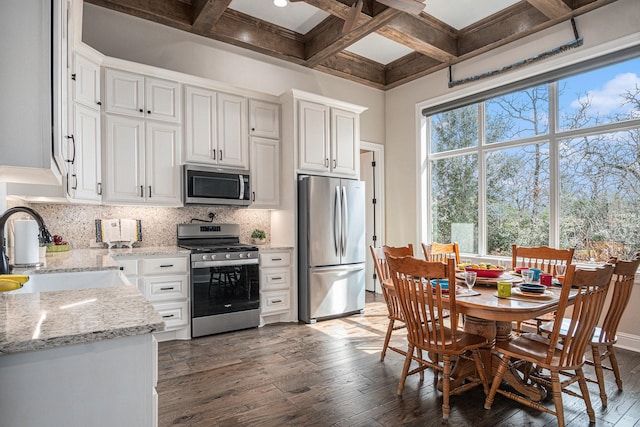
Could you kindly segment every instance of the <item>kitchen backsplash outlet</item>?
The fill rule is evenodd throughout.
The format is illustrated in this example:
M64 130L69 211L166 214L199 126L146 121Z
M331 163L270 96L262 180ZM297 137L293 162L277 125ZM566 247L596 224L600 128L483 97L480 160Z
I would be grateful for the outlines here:
M254 229L259 228L266 231L268 242L270 238L270 211L266 210L241 209L229 207L191 206L182 208L140 207L62 204L49 204L31 203L30 206L40 213L52 234L60 235L75 248L92 248L91 241L95 241L95 220L101 218L134 218L142 220L142 241L135 244L136 247L151 247L176 245L176 225L180 223L190 223L192 218L200 219L209 222L209 212L215 212L214 224L225 223L236 223L240 225L240 237L243 242L251 242L251 234ZM198 220L193 223L203 223Z

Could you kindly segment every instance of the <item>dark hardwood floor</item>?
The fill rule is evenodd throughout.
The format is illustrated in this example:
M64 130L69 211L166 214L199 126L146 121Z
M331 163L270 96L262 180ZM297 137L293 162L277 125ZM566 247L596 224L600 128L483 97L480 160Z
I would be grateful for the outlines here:
M434 389L431 371L427 371L423 383L417 375L408 378L402 398L395 394L404 358L389 350L384 362L380 362L380 351L387 325L386 310L382 297L367 293L366 313L312 324L282 324L183 341L168 342L159 344L159 426L396 426L429 426L441 424L441 394ZM492 410L483 410L484 395L480 387L452 398L449 426L556 426L555 417L524 407L497 394ZM596 384L589 384L598 426L640 426L640 354L620 349L616 351L623 376L624 391L618 393L612 373L605 373L609 403L605 409L601 406ZM589 424L583 401L563 394L567 426L585 426ZM394 339L397 346L402 346L403 339L401 334ZM591 367L585 367L588 376L593 374Z

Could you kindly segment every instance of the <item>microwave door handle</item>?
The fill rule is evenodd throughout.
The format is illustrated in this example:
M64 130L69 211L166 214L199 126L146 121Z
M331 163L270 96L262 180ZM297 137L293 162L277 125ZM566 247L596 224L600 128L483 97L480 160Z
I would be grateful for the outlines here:
M242 175L238 175L240 183L240 192L239 199L242 200L244 199L245 186L244 183L244 178Z

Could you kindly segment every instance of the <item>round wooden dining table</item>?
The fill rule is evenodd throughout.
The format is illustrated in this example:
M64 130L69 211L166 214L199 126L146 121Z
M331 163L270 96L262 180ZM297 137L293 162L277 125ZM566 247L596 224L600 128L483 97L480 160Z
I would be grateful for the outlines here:
M480 335L489 340L489 345L481 351L486 375L490 382L499 364L499 356L494 353L493 349L496 341L510 340L512 332L512 322L523 321L537 317L557 310L561 288L551 287L542 295L524 295L513 289L511 297L498 297L495 286L477 285L472 289L479 295L456 294L456 303L457 311L464 316L464 331ZM526 385L515 372L506 372L504 380L521 393L527 395L533 400L539 401L545 397L545 392L539 388ZM475 365L461 358L452 371L452 387L462 382L467 377L475 374ZM573 291L569 296L571 305L578 291Z

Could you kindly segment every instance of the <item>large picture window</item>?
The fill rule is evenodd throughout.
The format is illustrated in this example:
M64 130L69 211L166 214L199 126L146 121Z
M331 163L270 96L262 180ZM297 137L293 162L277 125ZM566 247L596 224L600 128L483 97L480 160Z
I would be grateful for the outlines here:
M427 212L423 226L429 241L459 241L462 253L495 256L510 256L511 245L531 246L576 247L575 259L579 261L606 261L611 256L627 256L640 248L640 110L640 57L600 69L500 96L426 117L426 133L428 184L425 192Z

